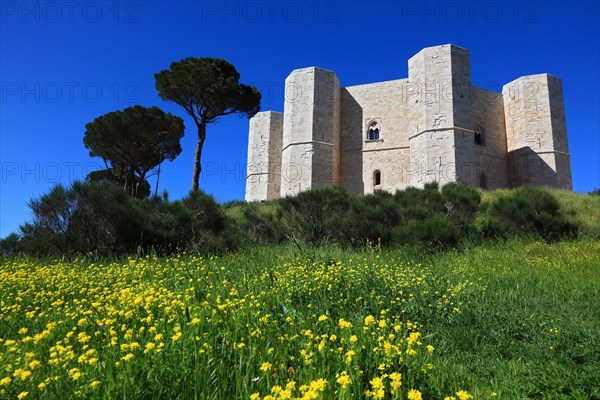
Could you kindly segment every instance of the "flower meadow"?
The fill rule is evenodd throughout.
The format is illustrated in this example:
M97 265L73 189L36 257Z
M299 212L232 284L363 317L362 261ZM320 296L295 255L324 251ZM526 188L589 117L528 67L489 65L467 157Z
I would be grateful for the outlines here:
M437 254L373 249L361 252L322 249L301 253L291 248L260 248L216 258L187 254L166 258L147 255L117 260L102 260L86 257L71 260L3 259L0 271L0 397L13 399L119 398L242 399L424 399L519 398L538 394L537 398L599 398L600 392L593 382L600 382L597 331L599 319L600 244L593 242L552 243L516 243ZM553 381L552 371L563 377Z

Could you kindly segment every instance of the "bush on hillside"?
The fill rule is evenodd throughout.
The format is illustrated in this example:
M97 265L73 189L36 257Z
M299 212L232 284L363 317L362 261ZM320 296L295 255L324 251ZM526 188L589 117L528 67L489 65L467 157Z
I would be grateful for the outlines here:
M287 197L279 200L279 212L277 216L288 238L296 244L303 242L311 246L319 246L343 240L345 226L350 204L350 197L343 188L336 187L313 190L302 192L293 197Z
M73 254L77 253L118 254L134 252L139 249L147 251L153 249L161 253L170 253L178 250L195 249L205 252L223 250L229 246L223 235L226 223L223 213L212 197L200 192L194 192L181 201L169 202L167 198L155 197L143 200L129 196L120 187L111 182L89 182L76 182L69 188L57 184L48 193L30 201L29 206L33 215L33 221L21 225L17 240L11 236L11 248L17 248L27 253L41 255Z
M482 204L480 191L453 182L440 188L436 183L427 184L423 189L409 188L392 193L379 191L363 196L352 196L340 187L306 191L294 196L268 202L234 202L220 206L210 195L197 191L179 201L169 201L167 196L142 199L129 196L119 186L107 181L95 182L74 182L71 187L55 186L49 192L30 202L33 220L22 225L19 232L0 241L0 253L8 255L24 252L39 255L74 254L78 253L119 254L152 250L164 254L185 250L193 250L203 253L228 251L250 246L292 243L302 249L327 245L358 248L371 245L388 247L414 245L441 248L456 246L465 241L532 235L550 240L574 236L579 232L572 215L565 215L553 193L542 188L526 187L499 192Z
M393 239L392 229L399 223L398 207L393 195L388 192L378 190L371 194L360 197L353 197L351 204L350 214L347 219L348 225L344 231L344 242L354 247L358 247L363 246L368 243L376 243L386 246L391 244Z
M468 233L474 219L479 209L481 201L481 194L476 190L460 184L454 183L450 183L443 186L441 190L441 196L446 210L446 214L452 221L455 226L464 234Z
M535 235L549 241L557 240L563 237L571 237L577 234L577 225L566 218L561 211L560 204L552 194L540 188L528 186L515 189L505 196L501 196L491 202L487 208L487 214L480 225L484 234L488 236L501 237L506 237L528 235Z

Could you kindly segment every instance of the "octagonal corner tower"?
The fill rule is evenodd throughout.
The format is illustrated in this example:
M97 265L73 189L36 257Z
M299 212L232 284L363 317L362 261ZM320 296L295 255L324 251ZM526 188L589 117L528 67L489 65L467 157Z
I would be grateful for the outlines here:
M250 119L249 124L248 162L247 166L246 187L246 192L245 197L246 201L255 201L270 200L279 198L281 177L281 155L283 127L283 113L268 111L258 113Z
M305 190L327 187L338 184L339 175L340 107L340 87L339 80L335 72L315 67L294 70L285 80L285 94L282 151L281 186L281 197L293 195Z
M468 167L468 162L475 159L473 135L473 120L470 90L471 89L469 51L453 45L442 45L423 49L409 60L409 84L412 90L409 99L411 112L410 153L411 162L415 164L415 172L411 176L411 186L421 187L426 183L436 181L441 184L458 181L471 186L475 185L474 178Z
M503 86L504 109L505 115L510 186L517 186L527 184L549 186L563 189L572 190L572 184L569 149L567 139L562 83L560 79L548 74L539 74L521 77Z

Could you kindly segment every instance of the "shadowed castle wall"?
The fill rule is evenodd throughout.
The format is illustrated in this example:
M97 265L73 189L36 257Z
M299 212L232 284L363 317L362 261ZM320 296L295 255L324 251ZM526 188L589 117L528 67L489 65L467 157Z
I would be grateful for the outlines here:
M488 189L505 188L509 186L505 121L504 116L504 107L502 94L476 87L472 87L473 123L473 130L481 135L480 144L475 144L474 149L476 157L473 164L473 170L476 186Z

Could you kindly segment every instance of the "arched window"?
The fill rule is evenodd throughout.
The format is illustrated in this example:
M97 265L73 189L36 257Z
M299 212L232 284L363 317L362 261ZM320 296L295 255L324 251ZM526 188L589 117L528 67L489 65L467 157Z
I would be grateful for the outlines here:
M484 138L485 128L483 124L482 124L477 123L474 127L474 143L477 145L483 145L484 143Z
M380 139L380 123L377 121L372 121L368 124L367 131L367 140L371 141L375 141Z
M380 170L375 170L373 174L373 185L374 187L382 185L381 184L381 174Z
M485 173L483 171L479 176L479 185L481 189L487 189L487 177Z

